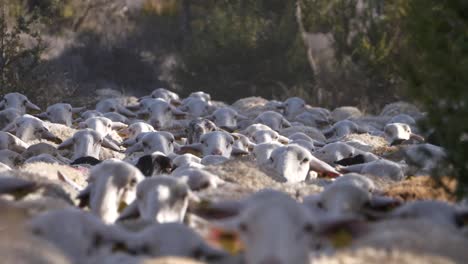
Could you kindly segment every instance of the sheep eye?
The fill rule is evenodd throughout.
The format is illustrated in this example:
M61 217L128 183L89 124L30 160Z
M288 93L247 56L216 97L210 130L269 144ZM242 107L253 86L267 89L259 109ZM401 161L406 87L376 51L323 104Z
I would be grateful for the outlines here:
M51 114L50 112L46 112L46 113L49 117Z
M143 142L142 144L145 148L146 146L147 148L148 144L147 142Z
M172 137L170 140L170 143L174 143L174 139Z
M272 157L271 157L269 158L270 162L272 162L273 164L274 160Z
M309 160L308 158L304 158L302 161L302 163L306 163L310 161Z
M137 184L137 180L134 178L133 177L130 181L130 184L131 186L135 186Z
M314 230L314 226L310 223L306 223L303 228L304 232L308 233L312 233Z
M141 247L141 253L147 255L151 254L150 253L150 249L149 246L145 245Z
M106 126L109 128L112 126L109 124Z
M27 103L27 101L25 99L23 102L23 105L26 105Z
M166 108L166 112L168 112L172 110L170 109L172 108L168 107Z
M248 232L248 228L247 224L244 223L240 223L239 225L239 229L242 233L246 233Z
M200 143L203 144L206 142L203 140L201 140Z

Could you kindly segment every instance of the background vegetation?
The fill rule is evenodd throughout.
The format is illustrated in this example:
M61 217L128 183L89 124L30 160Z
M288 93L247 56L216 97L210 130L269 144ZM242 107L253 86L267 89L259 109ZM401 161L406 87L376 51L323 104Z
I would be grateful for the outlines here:
M216 99L232 102L240 97L254 95L279 99L297 95L306 98L309 103L332 108L343 105L353 105L370 112L377 112L384 104L398 100L410 100L419 104L429 117L424 125L425 129L435 129L435 140L449 150L452 172L459 180L459 193L466 192L467 181L468 103L468 2L463 0L299 0L295 1L273 0L78 0L0 0L0 88L2 94L12 90L26 93L42 105L61 100L83 105L95 104L95 91L104 88L112 88L127 94L139 96L162 86L177 90L182 96L199 89L213 94Z

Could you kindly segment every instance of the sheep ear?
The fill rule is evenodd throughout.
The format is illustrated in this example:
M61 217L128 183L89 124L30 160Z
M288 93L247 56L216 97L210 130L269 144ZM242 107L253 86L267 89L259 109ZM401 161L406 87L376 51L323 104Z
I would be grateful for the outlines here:
M81 112L85 110L87 108L85 107L73 107L72 109L72 113L76 114Z
M203 145L200 143L195 143L193 144L185 145L180 148L179 153L180 154L184 154L189 153L198 156L202 154L202 149Z
M419 142L423 142L425 141L424 137L420 136L420 135L413 133L410 134L410 139L413 139Z
M1 108L5 107L5 100L3 97L0 102L0 109L3 109Z
M78 191L82 191L83 189L82 187L78 185L73 181L59 171L57 171L57 175L58 179L65 183L66 183L71 186L76 190Z
M171 105L177 106L181 105L181 103L180 99L171 99L170 102Z
M236 115L236 116L238 120L247 120L250 119L246 116L239 114Z
M184 117L189 114L185 112L180 110L177 108L171 105L170 107L173 114L177 116Z
M26 108L27 107L33 110L40 111L41 109L39 107L28 100L26 104Z
M456 222L461 226L463 226L468 225L468 208L464 208L462 209L458 209L456 213Z
M56 148L60 150L61 149L67 148L73 145L73 137L70 138L61 143L61 144Z
M119 152L120 150L119 146L118 146L113 142L106 138L104 138L102 142L102 146L112 150L115 151Z
M140 215L138 208L138 205L136 201L133 201L131 204L124 209L117 220L118 221L126 220L131 219L138 218Z
M290 127L291 127L291 123L287 120L284 118L282 118L282 123L283 127L287 128Z
M283 144L288 144L290 141L290 139L284 136L280 135L278 137L278 141Z
M313 156L311 156L310 165L310 169L319 173L322 173L327 175L328 176L332 177L336 177L341 175L337 170L325 162L318 159Z
M127 125L121 122L112 122L112 128L115 129L119 129L126 128L127 126Z
M129 155L135 152L143 150L142 145L140 142L136 142L138 143L134 144L130 147L125 150L125 154Z
M133 112L122 106L118 106L118 109L117 109L119 113L124 115L128 117L136 117L137 115Z
M232 150L231 155L236 156L240 156L247 155L250 153L248 152L247 152L236 147L233 147Z
M16 129L16 123L13 121L4 128L3 131L8 132L14 133Z
M141 106L140 104L135 104L137 105L130 105L126 106L127 109L131 111L137 111L139 110Z
M221 226L229 227L228 229L232 230L236 228L234 221L240 213L243 208L244 208L245 204L243 201L224 201L212 203L209 201L202 201L193 205L195 206L188 208L191 212L205 219L211 219L215 220L218 219Z
M36 117L41 119L45 119L49 116L47 116L47 112L42 112L42 113L34 115Z
M79 202L78 207L83 208L89 205L90 196L91 194L92 184L88 184L88 186L79 193L77 197L76 197Z

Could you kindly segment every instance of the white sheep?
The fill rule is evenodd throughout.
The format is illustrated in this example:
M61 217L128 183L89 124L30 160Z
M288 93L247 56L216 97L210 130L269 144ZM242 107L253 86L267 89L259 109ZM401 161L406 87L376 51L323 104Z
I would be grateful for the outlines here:
M196 143L187 145L180 147L183 152L192 151L201 152L203 156L212 155L219 155L224 156L229 158L232 155L247 154L246 152L241 150L234 147L234 138L229 133L222 131L216 131L212 132L209 132L201 136L200 143Z
M84 129L76 132L73 136L62 143L58 147L58 149L62 149L70 147L73 147L73 151L72 160L75 160L79 158L89 156L98 159L101 151L101 146L111 149L115 151L120 151L120 148L111 141L104 137L99 133L94 130L90 129Z
M22 115L21 112L14 108L10 108L0 111L0 130L2 130L15 120L17 118L21 116Z
M148 132L143 135L135 144L128 148L125 153L128 155L138 151L143 151L144 155L149 155L157 151L161 152L166 155L172 154L176 146L174 137L171 133L163 131L157 132Z
M414 139L421 142L425 141L423 137L416 134L412 133L411 128L408 124L400 123L389 123L391 124L387 124L384 128L384 136L387 141L388 141L390 145L396 145L408 140L413 139Z
M29 146L29 145L17 137L11 134L6 132L0 131L0 149L9 149L17 152L20 153L24 152Z
M237 124L238 120L243 120L247 119L247 117L239 114L237 111L229 107L225 107L217 109L211 114L211 115L204 117L212 121L216 124L216 126L221 128L226 129L233 131L233 130L237 129Z
M272 130L279 131L284 128L291 127L291 124L280 114L276 112L272 111L267 111L262 113L254 119L253 123L258 123L263 124L271 128Z
M4 131L15 133L17 137L24 141L29 141L43 138L51 141L56 143L60 143L62 142L59 138L49 131L45 123L41 120L31 115L26 114L20 117L19 117L12 123L5 128Z
M63 103L58 103L47 107L46 112L37 115L35 116L44 119L48 119L50 122L55 123L63 124L69 126L73 125L72 124L72 117L73 113L78 113L84 110L86 108L82 107L73 107L69 104Z
M5 94L0 102L0 108L7 109L13 108L14 109L18 110L21 114L25 114L27 108L33 110L40 111L40 108L36 105L31 102L27 97L19 93L14 92L16 93L11 93Z
M136 194L136 200L131 203L121 214L119 219L124 219L131 216L139 215L141 219L157 223L182 222L184 218L188 205L189 200L193 195L190 191L188 186L185 182L169 176L163 175L147 178L138 184Z
M90 211L95 215L101 218L106 223L113 223L118 219L119 213L119 209L123 203L128 204L132 203L136 197L136 185L144 179L143 174L135 167L125 162L113 160L107 160L95 166L90 170L89 179L89 183L85 190L84 189L80 195L80 199L89 199Z

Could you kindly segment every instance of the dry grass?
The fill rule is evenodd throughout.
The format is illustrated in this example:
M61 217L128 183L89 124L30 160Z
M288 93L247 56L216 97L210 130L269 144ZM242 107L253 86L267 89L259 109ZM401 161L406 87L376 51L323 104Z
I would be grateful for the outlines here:
M446 188L437 183L432 177L428 176L414 176L416 177L411 177L406 180L390 185L384 190L383 189L384 194L391 197L400 198L406 201L417 200L423 200L432 199L444 201L454 202L456 199L454 192L456 188L456 180L447 178L442 178L442 182L446 187Z

